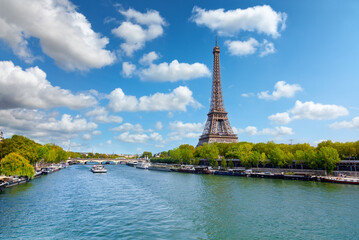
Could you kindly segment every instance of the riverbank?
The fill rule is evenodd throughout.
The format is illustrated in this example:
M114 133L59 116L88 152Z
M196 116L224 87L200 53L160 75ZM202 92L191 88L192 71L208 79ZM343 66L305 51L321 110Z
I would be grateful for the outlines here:
M325 170L309 170L287 169L270 168L262 169L257 168L253 169L238 168L232 169L215 169L210 167L204 166L187 165L169 164L155 164L151 163L146 168L140 167L138 168L143 169L162 171L170 171L182 173L197 174L211 174L215 175L236 176L245 177L278 179L291 180L311 181L322 182L338 183L343 184L350 184L359 185L359 178L355 177L347 176L344 174L338 173L335 175L325 175ZM131 167L136 167L136 164L127 164Z
M59 163L61 164L50 165L41 168L37 168L35 174L32 179L26 177L10 176L0 176L0 192L5 191L6 188L8 188L27 183L33 179L39 178L43 175L45 175L53 173L61 170L62 169L66 168L69 166L65 163Z

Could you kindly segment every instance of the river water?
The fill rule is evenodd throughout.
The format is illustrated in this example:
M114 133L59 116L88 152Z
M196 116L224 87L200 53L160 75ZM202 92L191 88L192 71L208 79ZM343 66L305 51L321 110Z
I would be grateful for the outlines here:
M323 183L221 176L200 175L142 170L121 165L108 165L108 174L94 174L90 171L91 165L75 165L61 171L34 180L26 184L11 188L0 194L0 239L359 239L359 186Z

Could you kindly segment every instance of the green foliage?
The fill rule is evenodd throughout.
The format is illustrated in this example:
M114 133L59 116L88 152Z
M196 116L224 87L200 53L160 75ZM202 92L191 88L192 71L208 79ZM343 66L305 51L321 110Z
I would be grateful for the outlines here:
M234 164L232 160L229 160L228 166L231 170L232 169L234 168Z
M47 145L43 145L41 151L43 155L43 158L46 162L51 163L58 163L67 159L69 154L60 147L54 144L45 144Z
M17 153L11 153L7 155L0 161L0 173L5 175L8 176L25 176L31 178L33 177L35 173L34 170L33 166L30 164L28 160L27 160L19 154Z
M154 163L162 163L173 164L177 163L175 159L169 157L165 158L161 158L161 157L159 158L151 158L150 161Z
M259 152L255 151L253 151L252 153L251 151L249 158L251 167L252 166L256 166L258 167L261 157L261 154Z
M152 158L153 154L152 156L152 152L144 151L141 157L142 158L146 158L144 157L151 158Z
M160 155L161 158L165 158L168 157L168 152L166 151L162 151Z
M271 162L274 166L279 166L281 167L285 165L285 154L281 149L280 147L276 146L275 146L270 153L269 158Z
M228 168L227 167L227 163L225 158L223 157L221 161L221 167L224 169Z
M26 159L32 164L36 163L39 159L38 150L37 152L38 146L38 144L31 140L23 136L15 135L13 135L12 138L4 139L0 145L0 153L1 151L0 157L4 157L9 154L12 153L17 153Z
M211 162L218 158L219 152L217 146L214 144L209 144L205 143L204 145L197 147L197 148L194 155L197 157L204 159L208 159Z
M330 173L331 173L336 166L336 163L340 162L339 154L338 153L336 149L332 147L328 147L324 146L325 147L321 147L318 153L318 157L320 165L324 168Z

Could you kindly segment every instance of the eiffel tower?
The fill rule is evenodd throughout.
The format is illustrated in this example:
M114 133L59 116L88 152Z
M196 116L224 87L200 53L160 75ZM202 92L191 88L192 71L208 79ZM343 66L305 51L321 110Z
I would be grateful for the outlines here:
M217 38L216 40L216 44L213 50L214 59L213 68L213 74L212 91L210 111L207 115L207 120L202 134L199 139L198 145L196 146L200 146L206 143L211 143L216 142L227 143L238 142L238 138L236 134L234 134L228 119L227 114L229 114L225 111L222 93L221 81L220 70L220 62L219 57L220 49L217 45Z

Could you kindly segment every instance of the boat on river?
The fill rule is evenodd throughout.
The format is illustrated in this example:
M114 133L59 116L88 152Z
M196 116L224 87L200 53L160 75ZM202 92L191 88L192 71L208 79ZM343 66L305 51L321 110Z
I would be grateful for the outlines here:
M170 171L172 170L168 167L170 166L165 165L155 164L150 164L152 165L148 167L148 170L163 171L171 172Z
M4 191L8 184L7 182L0 181L0 192Z
M354 178L342 176L335 177L327 176L321 176L320 179L321 182L341 183L342 184L352 184L359 185L359 178Z
M94 165L91 169L92 172L95 173L107 173L107 169L105 169L103 165Z
M143 169L148 169L151 165L151 163L145 162L141 162L143 163L138 163L136 166L136 168Z

